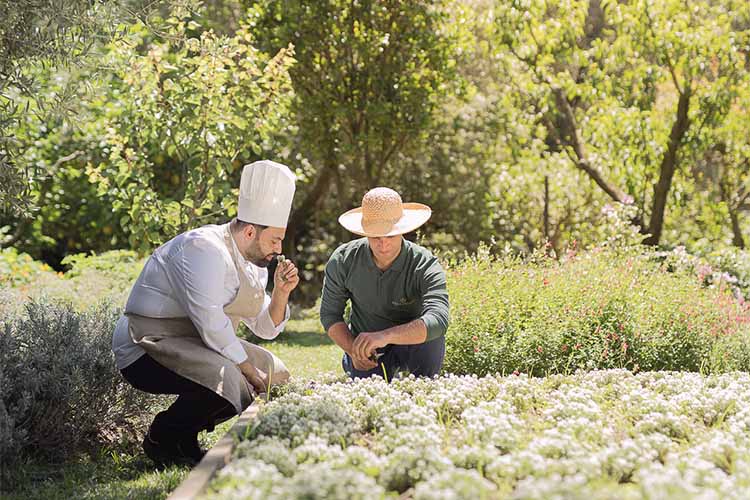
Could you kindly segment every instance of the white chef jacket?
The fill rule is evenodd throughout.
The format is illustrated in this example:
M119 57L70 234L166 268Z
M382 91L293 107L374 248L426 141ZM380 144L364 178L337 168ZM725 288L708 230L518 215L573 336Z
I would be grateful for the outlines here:
M202 339L207 346L238 364L246 360L247 356L223 308L234 300L239 290L239 280L234 262L224 242L225 225L206 226L180 234L157 249L147 261L131 291L124 312L155 318L189 317L196 327ZM132 341L128 329L128 318L123 315L117 323L113 337L112 349L115 355L116 367L121 370L134 362L146 352ZM266 292L261 312L254 318L242 318L243 322L258 336L265 339L274 339L283 329L290 315L288 305L284 319L278 326L274 325L269 313L270 297ZM232 237L232 249L251 283L264 290L268 279L268 271L245 260L240 253Z

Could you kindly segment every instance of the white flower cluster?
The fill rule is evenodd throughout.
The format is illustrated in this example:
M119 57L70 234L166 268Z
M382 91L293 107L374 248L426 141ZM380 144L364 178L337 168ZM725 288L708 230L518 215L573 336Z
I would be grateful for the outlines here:
M638 498L657 499L750 498L750 374L740 373L707 376L691 373L663 372L633 374L624 370L606 370L543 378L520 376L416 378L395 379L390 385L379 379L299 385L263 408L248 439L238 445L233 461L221 471L211 488L210 498L289 498L332 499L404 497L416 499L508 498L519 499L583 498Z
M333 443L346 441L357 427L356 418L348 408L344 394L329 390L314 393L308 396L292 393L283 396L279 399L277 404L268 405L263 413L263 417L257 420L251 431L251 436L275 436L279 438L288 440L294 446L302 444L309 436L314 435ZM334 387L341 384L335 384L327 387Z

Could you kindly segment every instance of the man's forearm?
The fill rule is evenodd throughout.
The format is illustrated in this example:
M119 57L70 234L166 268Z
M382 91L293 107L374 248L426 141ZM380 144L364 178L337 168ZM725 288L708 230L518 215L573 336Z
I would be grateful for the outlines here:
M269 314L273 322L274 326L277 326L284 321L286 314L286 309L288 302L289 294L275 288L271 296L271 301L269 305Z
M406 345L411 345L424 343L427 338L427 329L425 323L419 318L408 323L389 328L381 331L384 337L385 344Z
M427 337L427 329L425 324L420 318L409 323L385 329L380 331L360 333L352 345L352 353L355 357L362 358L369 358L376 349L384 347L389 344L400 345L411 345L424 343Z
M327 332L329 337L345 352L351 355L352 347L354 338L346 323L342 321L331 325Z

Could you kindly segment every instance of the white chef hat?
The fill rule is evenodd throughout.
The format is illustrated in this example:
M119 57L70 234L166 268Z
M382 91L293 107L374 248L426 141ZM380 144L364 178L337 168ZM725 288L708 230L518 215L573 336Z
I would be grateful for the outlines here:
M295 188L295 176L287 166L268 160L262 160L244 166L241 177L237 218L242 221L272 227L286 228L292 204Z

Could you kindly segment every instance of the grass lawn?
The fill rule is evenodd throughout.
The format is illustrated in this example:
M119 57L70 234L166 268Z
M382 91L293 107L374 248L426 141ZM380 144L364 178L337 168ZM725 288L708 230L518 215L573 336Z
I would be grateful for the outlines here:
M116 451L104 452L98 456L73 457L67 462L59 464L26 464L15 474L17 485L12 492L2 492L0 498L10 500L47 499L163 499L178 486L190 470L185 467L174 467L161 472L154 470L152 463L141 453L139 445L131 443L122 447L133 451ZM317 320L291 320L282 334L275 341L258 342L281 358L294 376L308 378L327 371L340 371L341 350L330 341ZM226 433L236 419L234 418L217 427L212 433L204 433L199 437L205 447L210 447Z
M310 378L325 372L333 371L342 372L341 364L342 352L328 337L317 319L308 319L306 320L290 320L284 332L272 341L259 341L258 344L269 350L282 359L294 377Z

